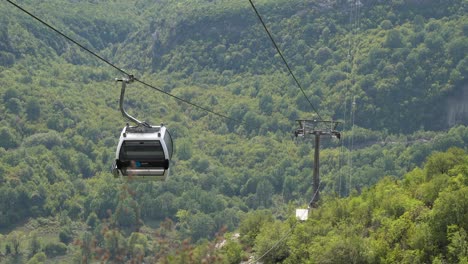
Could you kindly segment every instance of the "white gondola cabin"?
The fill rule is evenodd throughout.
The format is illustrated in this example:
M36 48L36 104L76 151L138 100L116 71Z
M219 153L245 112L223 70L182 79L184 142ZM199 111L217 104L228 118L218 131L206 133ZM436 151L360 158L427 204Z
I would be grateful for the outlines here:
M146 126L140 125L135 127L130 126L126 126L122 131L116 153L116 158L114 166L114 175L125 177L129 179L165 180L169 172L169 163L172 157L173 147L172 139L165 126Z
M165 180L169 173L170 161L172 157L173 149L173 142L170 134L164 125L158 126L152 126L145 122L142 122L131 116L124 109L123 104L126 84L131 82L135 79L130 75L128 79L116 80L122 82L122 87L120 99L120 109L124 117L137 124L136 126L127 125L121 132L119 142L117 146L115 161L112 166L112 171L115 177L122 177L128 179Z

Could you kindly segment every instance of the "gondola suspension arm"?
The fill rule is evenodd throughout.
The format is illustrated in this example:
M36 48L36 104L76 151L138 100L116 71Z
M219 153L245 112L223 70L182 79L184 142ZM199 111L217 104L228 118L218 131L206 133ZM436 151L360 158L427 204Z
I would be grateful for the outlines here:
M147 127L152 127L147 122L143 122L130 115L124 108L123 103L124 105L124 101L126 86L127 84L132 82L135 80L133 75L129 75L129 77L128 78L116 79L115 78L116 82L120 82L122 83L121 90L119 106L121 112L124 117L131 121L135 123L139 126L140 125Z
M158 126L152 126L146 122L143 122L128 114L124 107L124 101L126 88L127 84L137 80L132 76L128 74L128 78L116 79L114 81L122 83L119 107L122 114L125 118L135 123L137 126L130 126L128 123L122 130L117 147L115 160L112 166L112 172L115 177L121 177L128 179L165 180L169 173L169 168L173 150L173 144L171 136L164 125Z

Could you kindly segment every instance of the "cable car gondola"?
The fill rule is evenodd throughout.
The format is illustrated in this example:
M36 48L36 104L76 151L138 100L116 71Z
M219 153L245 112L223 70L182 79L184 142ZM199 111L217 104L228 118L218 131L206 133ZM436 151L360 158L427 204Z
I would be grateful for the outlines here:
M112 169L114 177L122 177L128 179L136 179L159 180L164 181L169 173L170 161L172 157L173 148L173 144L171 136L167 129L164 125L158 126L152 126L145 122L142 122L129 115L123 108L123 101L125 92L126 84L132 81L132 78L129 79L117 80L122 82L122 87L120 99L120 109L124 117L136 123L136 126L131 126L128 124L123 129L117 147L115 160Z

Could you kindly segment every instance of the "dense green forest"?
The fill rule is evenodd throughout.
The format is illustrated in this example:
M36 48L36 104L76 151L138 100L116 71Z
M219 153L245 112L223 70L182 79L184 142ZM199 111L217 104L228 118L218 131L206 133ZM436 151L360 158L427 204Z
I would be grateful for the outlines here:
M0 183L0 263L239 263L243 261L272 263L468 263L468 83L468 1L412 0L377 1L267 0L254 1L297 78L322 117L341 121L342 139L322 139L321 154L321 201L304 223L294 219L294 209L306 207L312 196L313 140L295 140L292 133L297 127L296 118L317 118L309 104L286 70L248 1L208 0L153 1L85 0L14 1L70 37L125 70L167 92L238 121L223 119L137 83L128 86L126 104L131 114L152 124L164 123L174 136L175 150L169 178L164 182L128 182L113 178L110 172L120 132L125 123L118 108L120 88L113 79L124 76L5 1L0 2Z

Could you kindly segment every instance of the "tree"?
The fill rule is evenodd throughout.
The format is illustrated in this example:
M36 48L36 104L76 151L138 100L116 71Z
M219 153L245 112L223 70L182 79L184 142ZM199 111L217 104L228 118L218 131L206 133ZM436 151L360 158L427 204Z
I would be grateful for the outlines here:
M384 20L380 23L380 27L385 30L388 30L392 28L393 26L392 22L389 20Z
M204 158L199 158L197 157L193 159L191 163L193 167L197 172L202 173L206 173L209 168L210 164L208 159Z
M215 225L213 220L209 215L199 212L195 214L192 214L190 220L189 218L188 225L190 230L192 241L197 241L203 238L212 238L212 237L216 231L217 230L214 230Z
M321 35L321 39L326 43L328 43L329 42L330 34L331 33L329 28L327 27L325 27L322 31Z
M6 255L10 255L12 252L11 245L10 243L6 243L5 246L5 253Z
M267 115L271 115L271 114L273 110L273 99L271 95L269 94L265 94L261 96L259 102L259 107L263 113L264 113Z
M109 254L110 260L114 261L122 258L126 255L127 251L127 242L124 237L118 230L112 229L105 232L104 237L104 247L107 251Z
M468 191L468 186L465 185L454 190L447 189L441 192L434 204L432 212L432 216L430 221L432 230L433 239L440 249L447 247L449 243L449 237L447 227L453 225L455 225L464 230L468 230L468 201L466 198ZM459 235L463 235L460 232Z
M49 243L45 245L44 250L45 254L49 257L54 257L58 256L65 255L67 251L67 247L64 243L60 242L49 242Z
M9 240L13 248L13 252L16 256L17 255L20 253L20 248L21 242L24 236L24 233L21 231L14 231L8 236L9 238Z
M138 232L133 232L130 236L128 240L128 249L129 253L131 253L133 257L133 259L142 259L145 255L148 249L148 241L147 236L143 234Z
M429 33L431 34L427 34L426 39L425 37L424 43L428 49L429 48L432 52L442 52L443 50L444 40L440 35L439 33Z
M84 154L79 152L76 158L76 163L78 170L83 176L84 178L88 178L92 176L93 176L94 172L92 167L92 163L88 157Z
M32 255L32 256L39 252L41 248L41 242L38 236L37 232L34 231L30 233L30 238L29 245L30 255Z
M456 148L452 148L445 152L436 152L431 155L427 160L425 167L426 172L426 176L428 180L432 177L436 175L443 174L448 174L449 169L453 168L456 164L463 162L464 152L462 149Z
M26 105L26 112L28 120L33 121L35 121L39 119L41 114L41 108L38 100L36 99L32 99L28 101Z
M272 201L272 196L274 193L274 188L270 181L266 179L262 179L264 180L259 181L257 185L256 192L256 199L258 203L258 205L267 208L271 205Z
M230 264L237 264L242 262L243 256L243 252L241 244L236 241L232 239L227 239L227 240L226 244L222 247L222 251L226 261Z
M44 252L40 252L36 254L29 260L28 260L27 264L42 264L46 262L47 258L46 254Z
M81 251L81 262L82 264L86 264L91 263L92 258L93 254L93 251L95 247L93 235L89 232L85 231L81 236L81 240L79 242L80 247Z
M3 127L1 128L0 129L0 147L7 149L14 148L18 145L16 137L11 131L8 127Z
M59 239L62 243L66 244L70 243L73 239L73 234L71 230L70 226L64 226L66 227L62 227L59 233Z
M462 228L460 228L456 225L452 225L447 227L448 231L448 238L449 242L448 249L448 259L453 263L468 263L468 236L466 231Z
M403 39L401 34L400 31L396 30L390 30L387 34L384 44L385 47L392 48L401 48L403 45Z
M9 99L13 98L17 98L19 97L19 93L16 89L10 88L8 88L5 92L3 96L3 100L5 104Z
M246 130L253 134L254 131L258 131L259 128L261 123L261 119L256 113L249 111L245 114L244 119L245 125Z
M61 146L63 142L63 140L60 134L55 131L50 131L46 133L37 133L28 137L24 140L24 146L30 147L43 145L44 146L49 149L51 149L55 146Z
M97 216L95 212L91 212L88 217L86 221L86 224L92 229L94 229L99 222L99 218Z
M287 245L287 241L288 240L284 239L285 235L289 230L287 223L282 223L278 221L273 222L267 222L262 226L258 235L256 236L255 241L254 251L256 252L256 256L259 257L263 256L262 261L264 263L279 263L288 257L289 253L289 249ZM274 246L274 250L270 250Z
M451 58L452 58L453 64L456 64L465 57L468 52L468 42L466 37L464 38L460 37L454 39L449 42L448 47L448 52Z
M273 222L273 218L272 213L268 210L258 210L247 213L244 217L241 217L241 222L239 226L240 238L242 242L249 246L253 246L256 238L259 233L261 228L265 223L269 222Z
M326 47L322 47L318 49L316 53L316 60L318 64L323 64L327 61L332 57L332 51L330 48Z
M133 199L129 197L128 197L120 201L119 200L115 213L113 216L115 221L119 226L124 227L135 227L140 225L140 209L138 203Z
M10 112L11 112L15 114L19 114L22 110L22 103L19 99L15 98L10 98L6 104L7 108Z
M177 155L180 160L188 160L191 158L192 154L192 149L191 144L189 141L185 140L181 140L180 143L178 143Z
M282 190L283 198L286 202L287 201L291 200L293 197L293 192L295 188L296 185L297 187L297 183L292 176L286 176L283 183L283 188Z
M1 51L0 52L0 65L8 67L12 66L15 62L15 56L12 54L7 52Z

